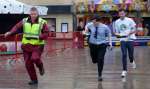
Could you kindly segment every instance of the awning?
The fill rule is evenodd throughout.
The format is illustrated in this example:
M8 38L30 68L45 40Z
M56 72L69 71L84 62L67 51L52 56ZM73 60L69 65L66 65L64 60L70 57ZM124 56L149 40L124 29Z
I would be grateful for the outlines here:
M33 7L32 5L28 5L24 3L14 0L0 0L0 14L9 14L7 13L12 14L29 14L29 11L31 7ZM48 9L48 8L44 6L33 6L35 7L38 9L40 15L47 15Z

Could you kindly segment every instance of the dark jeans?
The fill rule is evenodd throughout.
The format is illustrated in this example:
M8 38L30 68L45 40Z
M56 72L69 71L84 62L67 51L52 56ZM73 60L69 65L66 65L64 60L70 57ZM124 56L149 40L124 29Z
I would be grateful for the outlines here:
M98 69L98 75L101 76L102 74L103 67L104 63L104 58L106 51L106 49L107 45L105 44L97 45L93 44L89 44L90 49L90 53L92 60L93 63L97 63Z
M121 46L122 56L123 70L127 70L127 50L128 52L129 57L131 64L133 62L134 58L133 54L134 56L134 42L132 41L121 41Z

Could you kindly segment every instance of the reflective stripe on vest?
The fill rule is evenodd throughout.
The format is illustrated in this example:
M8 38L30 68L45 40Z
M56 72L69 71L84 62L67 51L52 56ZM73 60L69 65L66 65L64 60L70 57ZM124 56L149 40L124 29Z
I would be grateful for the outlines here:
M28 18L24 18L26 19L23 19L23 24L24 22L23 29L23 35L22 44L27 44L38 45L46 43L43 41L45 40L40 40L39 37L40 36L43 25L46 21L41 18L38 19L38 23L30 24L32 23L27 22Z

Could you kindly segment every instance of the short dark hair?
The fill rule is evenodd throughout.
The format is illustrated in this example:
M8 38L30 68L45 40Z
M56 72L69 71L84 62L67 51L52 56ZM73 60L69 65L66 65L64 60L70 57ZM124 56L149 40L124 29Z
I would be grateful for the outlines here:
M94 16L92 16L91 20L93 20L100 21L101 17L97 14L94 14Z
M36 7L32 7L31 9L30 7L30 12L37 12L38 16L39 14L39 12L37 8Z
M37 11L38 12L37 8L35 7L33 7L29 10L32 11Z

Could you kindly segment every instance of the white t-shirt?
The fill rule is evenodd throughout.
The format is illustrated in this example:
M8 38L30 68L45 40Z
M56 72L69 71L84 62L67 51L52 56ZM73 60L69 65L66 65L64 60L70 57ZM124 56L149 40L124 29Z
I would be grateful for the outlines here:
M130 18L126 17L122 20L120 19L116 20L116 21L114 25L116 32L117 33L121 36L127 36L126 38L120 38L120 40L131 40L136 39L135 33L134 33L130 35L128 34L131 32L135 31L136 29L136 23ZM128 35L129 35L130 36L128 36Z

